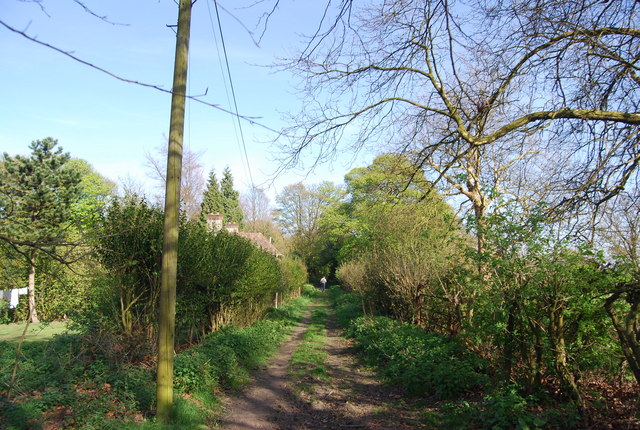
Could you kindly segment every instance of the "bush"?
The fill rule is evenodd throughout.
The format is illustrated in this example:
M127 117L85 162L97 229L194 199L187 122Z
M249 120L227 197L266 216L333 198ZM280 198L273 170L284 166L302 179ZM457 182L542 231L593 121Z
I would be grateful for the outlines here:
M263 251L246 239L223 231L216 234L210 232L200 223L181 219L179 240L176 309L176 341L178 345L198 341L206 334L225 324L247 325L263 317L273 300L276 292L286 293L293 284L301 285L306 275L304 266L294 260L279 263L275 257ZM134 196L113 201L101 223L98 257L106 273L99 278L90 290L89 309L82 315L73 316L83 332L100 333L105 336L95 346L124 345L132 344L124 338L134 339L136 344L145 336L150 347L155 340L157 302L159 294L162 234L162 210ZM113 337L112 342L106 339L110 333ZM134 355L131 350L124 355Z
M308 280L308 275L306 266L300 259L288 257L285 257L279 260L279 263L282 274L283 293L287 295L297 294L299 288L301 288Z
M8 324L12 321L11 320L9 313L9 303L5 300L0 298L0 324Z
M440 409L441 416L437 427L460 430L465 429L479 429L502 430L515 429L519 430L530 429L538 429L548 424L546 419L534 415L527 410L529 401L520 395L516 386L512 385L500 386L494 391L486 395L480 402L473 404L463 401L456 403L445 403Z
M213 390L218 384L218 370L213 362L212 357L207 354L206 348L191 348L176 356L174 360L174 374L175 388L183 392L192 392L207 389Z

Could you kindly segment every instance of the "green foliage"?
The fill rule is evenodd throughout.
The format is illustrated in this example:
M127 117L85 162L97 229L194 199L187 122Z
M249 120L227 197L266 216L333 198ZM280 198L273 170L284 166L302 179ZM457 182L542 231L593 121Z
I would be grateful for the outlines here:
M313 285L309 284L304 284L302 287L302 291L303 295L310 297L318 297L319 293L317 289Z
M103 215L111 199L115 194L116 185L110 180L94 170L92 166L85 160L73 158L65 164L65 168L80 173L80 182L79 186L81 196L79 200L73 205L72 210L76 225L80 225L85 229L89 229L95 226L99 221Z
M483 386L487 381L486 376L482 373L486 365L482 360L457 340L434 333L430 333L411 324L401 323L385 317L378 317L371 319L361 317L351 322L346 335L353 338L357 349L361 351L366 361L377 368L393 383L401 385L409 394L419 396L432 394L444 399L455 398Z
M9 304L6 300L2 299L0 299L0 324L7 324L11 322L11 317L9 313Z
M183 220L180 226L177 289L176 326L178 342L191 342L224 324L248 324L261 317L273 301L276 291L287 294L302 285L304 267L290 259L280 263L271 255L256 247L251 241L234 234L209 232L202 223ZM90 311L76 319L91 331L100 326L102 332L122 335L137 339L143 334L151 341L156 319L155 313L160 279L162 224L162 213L160 209L149 205L143 200L134 196L113 200L102 223L99 257L108 273L96 281L93 289ZM286 268L286 283L280 268Z
M80 199L80 173L72 169L68 169L64 166L70 159L69 155L63 152L61 147L56 148L58 141L51 138L31 142L31 157L18 156L13 157L6 153L0 171L0 230L5 237L17 245L21 242L28 242L36 246L45 246L50 247L61 242L64 236L64 226L68 224L73 204Z
M47 342L31 342L23 344L23 352L14 389L15 399L9 402L3 394L8 385L17 345L13 342L0 342L0 408L0 427L18 429L42 428L45 422L59 424L66 428L103 429L138 428L140 419L150 415L155 406L155 379L153 370L144 365L118 364L102 355L94 355L87 347L87 342L97 340L96 336L88 338L84 335L60 335ZM305 296L269 313L269 319L244 328L228 327L205 337L202 343L175 355L175 381L179 391L210 404L214 403L214 389L239 387L248 381L249 371L266 360L299 321L309 301ZM189 428L203 425L208 418L200 403L179 399L175 419L176 428ZM146 422L143 427L158 428L154 423Z
M62 151L61 147L56 148L58 142L50 137L30 143L31 155L27 157L19 155L13 157L4 152L4 159L0 167L0 239L10 245L11 254L20 254L29 273L30 309L30 317L34 322L38 320L35 304L35 278L38 254L45 254L61 261L68 252L66 241L73 216L73 207L80 199L80 173L65 166L71 157Z
M520 395L515 386L507 386L486 396L481 405L481 412L477 420L482 425L486 428L494 429L529 428L538 428L546 422L540 419L536 419L526 412L527 400Z
M117 318L112 325L119 325L122 332L128 335L144 330L155 320L156 303L159 292L159 278L161 265L163 216L161 210L148 204L144 199L138 199L135 195L121 199L115 199L109 207L102 223L99 252L100 260L109 273L107 282L111 286L104 291L112 291L111 304L104 304L111 309L118 309Z
M27 270L25 265L23 256L21 255L7 242L0 240L0 290L6 290L25 285L25 280L27 276Z
M227 167L223 172L223 177L220 184L220 191L223 197L222 202L223 210L220 212L225 216L224 220L227 222L235 222L239 224L243 221L243 213L240 205L239 194L234 188L233 181L233 177L229 168Z
M177 315L178 329L185 333L194 332L203 333L217 328L216 322L223 317L226 323L234 322L240 324L249 323L262 316L273 300L276 291L282 290L282 277L277 260L271 255L257 248L249 241L237 235L229 234L224 231L214 234L207 232L202 224L188 222L182 226L179 246Z
M342 191L330 182L324 182L317 185L306 186L301 183L293 184L284 188L276 198L277 208L274 212L275 221L285 234L289 237L291 253L301 258L307 267L311 278L318 279L322 276L331 276L335 265L335 251L329 238L321 230L320 221L330 209L342 197Z
M433 192L433 186L424 176L416 174L416 168L406 156L399 154L384 154L375 158L370 166L354 169L345 176L346 189L348 200L338 205L332 213L332 218L322 220L323 228L333 232L333 237L337 239L342 235L340 255L341 262L356 258L375 244L384 243L395 238L395 234L406 228L408 219L414 219L418 222L447 215L447 222L452 222L453 212L440 196ZM386 219L391 220L389 227L398 227L393 231L384 231L380 222Z
M202 203L201 202L200 222L204 224L206 220L207 214L224 213L223 196L220 190L220 187L214 171L212 170L209 175L207 186L203 194Z
M366 313L380 312L393 314L402 321L411 321L433 330L450 331L449 314L455 317L460 314L443 308L449 302L461 296L461 285L448 285L442 289L442 284L448 282L453 266L464 260L458 247L462 238L453 211L440 195L435 192L432 185L408 157L400 154L385 154L377 157L369 167L353 169L345 178L347 197L330 208L320 221L323 230L336 246L336 258L340 263L337 274L341 282L361 297L361 305ZM444 315L441 321L434 319L425 322L423 315ZM439 297L442 299L427 301L425 297Z
M307 268L302 260L292 257L284 257L278 260L282 276L282 287L284 291L290 294L293 292L297 292L308 280Z
M540 388L543 369L552 374L559 380L563 391L580 404L580 387L574 382L578 369L589 370L612 368L611 357L620 357L620 350L613 340L603 305L602 293L612 289L613 277L601 268L604 264L602 255L581 244L562 239L557 229L546 217L543 203L531 211L524 211L516 202L502 207L485 219L481 228L486 239L487 251L474 255L485 279L476 280L481 288L476 297L476 313L468 334L484 343L489 340L499 356L498 364L506 381L510 379L512 370L519 365L519 382L531 392Z
M361 300L354 294L346 293L338 286L333 286L328 289L330 299L331 299L335 314L341 327L347 328L353 320L363 315L362 314Z

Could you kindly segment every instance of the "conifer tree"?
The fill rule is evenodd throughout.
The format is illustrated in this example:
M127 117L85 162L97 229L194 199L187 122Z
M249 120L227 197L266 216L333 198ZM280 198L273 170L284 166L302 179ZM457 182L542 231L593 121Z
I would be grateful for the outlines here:
M20 156L11 157L4 152L4 160L0 169L0 239L7 243L24 258L28 269L29 318L31 322L38 322L35 298L35 277L37 256L41 253L56 257L56 248L64 244L68 231L68 225L73 216L72 207L81 197L80 184L81 180L79 171L64 166L70 159L69 153L63 153L61 147L56 148L57 140L50 138L31 142L30 148L32 152L30 157Z
M223 177L221 181L221 192L223 196L223 212L225 222L232 222L241 223L243 219L243 214L239 199L239 192L234 189L233 184L233 179L232 174L228 166L227 166L223 172Z
M206 188L204 192L201 207L201 211L199 220L202 222L206 222L206 216L211 213L224 213L224 207L223 202L224 198L222 193L214 170L211 170Z

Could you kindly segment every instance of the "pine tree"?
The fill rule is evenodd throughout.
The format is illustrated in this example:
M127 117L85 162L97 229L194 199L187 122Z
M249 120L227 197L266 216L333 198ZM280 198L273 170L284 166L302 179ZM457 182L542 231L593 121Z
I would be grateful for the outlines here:
M239 199L239 192L234 189L233 184L233 178L228 165L223 172L223 177L221 183L221 192L223 196L223 212L225 222L235 222L239 224L243 221L243 214Z
M64 166L70 159L69 153L63 153L61 147L55 148L58 142L50 137L46 139L32 142L30 146L32 153L30 157L18 156L12 157L4 152L4 160L0 169L0 239L7 243L24 258L28 267L29 317L31 322L38 322L35 298L35 278L37 255L43 252L56 258L56 248L64 244L67 235L69 220L73 218L72 207L81 197L80 183L81 179L78 171Z
M213 213L224 213L224 206L223 202L224 198L217 180L216 175L214 170L211 170L206 188L203 194L203 197L201 205L200 222L206 222L206 215Z

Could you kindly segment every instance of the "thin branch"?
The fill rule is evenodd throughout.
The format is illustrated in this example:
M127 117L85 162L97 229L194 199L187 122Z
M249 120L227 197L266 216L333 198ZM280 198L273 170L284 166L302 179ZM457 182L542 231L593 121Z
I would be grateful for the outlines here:
M76 4L83 8L86 12L95 17L107 23L116 26L114 25L121 26L129 26L129 24L123 23L117 23L109 20L107 16L101 16L97 14L87 7L84 3L79 0L73 0Z
M156 90L168 94L172 94L173 92L158 85L150 84L135 80L125 78L115 74L105 69L93 64L57 47L41 41L11 26L0 20L0 24L9 30L20 35L25 38L33 42L53 50L74 60L82 64L94 69L120 81ZM210 103L200 99L195 96L186 95L185 97L199 103L213 108L225 113L241 119L278 135L279 136L289 137L283 133L261 123L255 120L262 117L253 117L237 114L221 107L216 104Z

